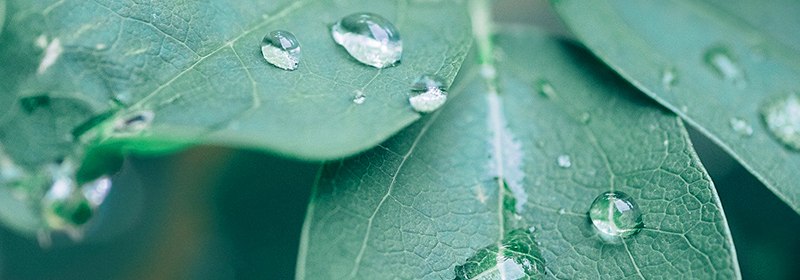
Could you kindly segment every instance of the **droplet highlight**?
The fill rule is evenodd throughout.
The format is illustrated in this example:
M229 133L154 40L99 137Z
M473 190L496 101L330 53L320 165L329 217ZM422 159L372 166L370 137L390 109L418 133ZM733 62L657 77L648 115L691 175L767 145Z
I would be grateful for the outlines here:
M744 71L727 47L719 46L708 49L704 55L704 63L717 75L721 78L732 83L738 87L742 88L746 86L746 80Z
M765 126L773 138L790 150L796 152L800 152L800 98L796 92L773 99L762 106L760 111L763 122Z
M679 82L679 78L677 70L673 67L667 67L662 71L661 75L661 79L663 88L667 91L671 91L678 83Z
M567 155L560 155L557 159L557 161L558 165L562 168L568 168L572 165L570 157Z
M479 250L462 265L455 267L455 280L480 279L543 279L545 275L545 262L541 255L540 249L531 232L526 229L516 229L507 233L503 239L497 244L493 244L484 248Z
M366 99L366 97L363 91L359 90L357 90L355 95L352 101L353 103L358 104L363 104Z
M604 239L610 240L632 236L640 231L644 226L641 212L638 206L631 197L622 192L616 191L610 191L602 194L595 199L590 206L589 215L590 220L596 229L603 235Z
M354 13L343 18L333 26L331 30L334 41L338 44L344 47L351 56L360 62L378 68L383 68L394 65L401 60L402 52L402 42L399 33L393 24L388 20L379 15L371 13Z
M261 42L261 46L262 54L266 61L275 66L284 70L289 70L289 71L297 69L301 55L299 42L293 34L287 31L281 30L275 30L266 35Z
M409 99L409 103L415 111L422 113L428 113L436 110L446 103L447 97L447 92L443 90L443 86L439 77L432 75L421 75L414 83L411 88L411 93Z
M535 82L535 84L536 90L544 97L549 98L553 98L556 96L556 92L554 88L550 82L548 80L544 79L540 79Z
M753 134L753 129L751 125L745 120L741 118L735 117L734 117L730 119L729 123L732 130L738 134L742 136L752 136Z

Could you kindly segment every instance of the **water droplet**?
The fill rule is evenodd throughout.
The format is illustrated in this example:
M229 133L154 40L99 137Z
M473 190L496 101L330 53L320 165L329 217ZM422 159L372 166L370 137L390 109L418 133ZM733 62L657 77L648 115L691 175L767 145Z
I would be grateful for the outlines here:
M557 159L558 165L563 168L567 168L571 167L571 160L569 156L567 155L560 155Z
M78 188L74 175L75 169L70 161L66 161L60 164L53 164L48 167L48 172L51 176L49 189L41 200L42 215L48 231L57 230L65 231L75 238L80 238L80 228L90 221L99 206L103 202L111 187L111 180L107 177L101 177Z
M688 113L689 108L687 108L689 107L685 105L681 105L680 108L680 110L684 113Z
M592 223L597 230L607 238L612 239L619 237L626 237L631 236L639 232L644 226L642 219L642 215L638 206L631 197L621 192L615 191L610 191L602 194L595 199L592 203L588 214Z
M584 124L588 124L590 122L591 118L591 114L587 112L585 112L581 114L580 118L580 122Z
M774 138L783 145L793 151L800 152L800 98L797 93L790 93L790 94L777 98L766 103L762 106L760 112L764 123L767 129Z
M112 132L115 136L122 137L129 136L133 136L138 134L147 128L154 119L155 115L152 111L145 110L131 114L120 117L114 120L113 130Z
M669 91L678 84L679 80L678 74L677 70L673 67L667 67L669 68L665 68L662 72L662 85L665 90Z
M409 102L414 110L422 113L426 113L434 111L442 106L447 101L447 93L442 88L442 83L437 76L429 75L422 75L416 80L412 86Z
M556 96L556 92L554 88L547 79L540 79L535 82L535 86L538 92L543 96L549 98L553 98Z
M727 81L731 82L735 85L741 88L746 86L745 74L739 65L738 61L732 56L727 47L720 46L709 48L704 55L704 62L715 74Z
M363 92L364 91L358 90L357 89L355 97L353 98L352 102L356 104L363 104L366 98L366 97Z
M497 244L493 244L484 248L479 250L462 265L455 267L455 280L476 279L540 279L544 277L545 273L545 263L537 243L531 233L525 229L516 229L507 233L505 237Z
M271 64L279 68L286 70L296 70L300 59L300 46L298 41L292 33L282 30L277 30L271 32L264 37L261 43L262 56Z
M401 59L402 51L402 42L399 33L393 24L389 21L381 16L370 13L355 13L345 17L335 24L332 28L332 35L335 42L344 47L353 58L365 64L378 68L383 68L388 66L392 66Z
M558 210L558 214L562 215L566 214L566 209L564 208L559 208Z
M536 229L535 226L532 226L527 230L532 233L535 232Z
M34 111L39 108L49 106L51 99L48 95L39 95L27 97L20 98L20 104L24 111L28 113L32 113Z
M733 130L740 135L745 136L751 136L753 133L753 129L751 125L745 120L737 117L734 117L730 119L730 125Z

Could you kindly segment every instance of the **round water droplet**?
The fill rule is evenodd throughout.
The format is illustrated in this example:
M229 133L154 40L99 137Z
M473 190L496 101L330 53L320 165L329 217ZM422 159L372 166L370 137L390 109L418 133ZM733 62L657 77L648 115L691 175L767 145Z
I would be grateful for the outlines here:
M585 112L581 114L580 118L580 122L584 124L588 124L590 122L591 118L591 114L587 112Z
M789 149L796 152L800 152L800 98L797 93L790 93L790 94L779 97L767 102L762 106L760 111L763 122L773 138Z
M562 215L566 213L566 209L564 208L559 208L558 210L558 214Z
M742 88L746 87L746 80L744 71L739 64L739 63L731 53L727 47L721 46L715 46L707 50L704 55L704 63L717 75L727 81L731 82L738 87Z
M152 111L145 110L130 114L119 117L114 120L112 131L113 134L118 137L133 136L138 134L147 128L154 119L155 115Z
M409 101L413 109L418 112L425 113L434 111L444 105L447 99L447 92L443 90L442 83L438 77L431 75L422 75L416 80L412 86Z
M677 70L673 67L668 67L663 70L661 74L662 76L662 85L665 90L669 91L678 84L679 80L678 74Z
M753 129L751 125L745 120L741 118L735 117L731 118L729 123L731 128L738 134L744 136L751 136L753 133Z
M642 215L638 206L631 197L621 192L615 191L602 193L592 203L588 214L591 221L595 228L602 234L609 238L631 236L639 232L644 226L642 219Z
M335 24L332 28L332 35L335 42L344 47L353 58L365 64L378 68L382 68L394 65L401 59L402 53L402 42L399 33L393 24L389 21L381 16L370 13L355 13L345 17Z
M567 168L571 167L571 160L569 156L567 155L560 155L557 159L558 165L563 168Z
M299 42L293 34L287 31L279 30L271 32L264 37L261 43L262 54L266 61L279 68L286 70L293 70L297 69L301 54Z

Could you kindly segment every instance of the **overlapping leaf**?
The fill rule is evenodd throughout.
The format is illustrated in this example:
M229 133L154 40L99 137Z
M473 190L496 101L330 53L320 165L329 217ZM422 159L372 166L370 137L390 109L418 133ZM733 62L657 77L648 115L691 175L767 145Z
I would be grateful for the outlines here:
M488 269L483 256L499 256L495 251L510 233L520 234L518 227L531 234L531 240L513 246L510 258L545 264L545 278L566 279L647 279L665 277L696 279L730 279L739 277L732 240L713 185L694 152L681 120L640 95L634 88L579 47L528 28L506 28L497 38L499 95L488 93L483 81L472 73L461 74L448 104L372 150L354 158L328 163L320 170L305 225L298 265L297 279L454 279L457 265L470 264L461 268L459 276L479 274L473 269ZM625 191L642 207L645 230L617 244L607 243L593 231L586 214L595 197L608 190ZM539 251L528 254L519 251L533 245L536 239ZM561 156L569 156L569 164L559 160Z
M553 2L554 7L578 38L598 56L644 92L685 119L707 135L736 158L768 187L796 211L800 212L800 153L791 150L769 133L759 112L759 107L800 90L800 39L797 35L800 4L796 1L771 1L767 3L756 1L612 1L596 0L586 1L560 0ZM721 51L728 57L718 61L709 61L708 56ZM733 72L721 73L722 67Z

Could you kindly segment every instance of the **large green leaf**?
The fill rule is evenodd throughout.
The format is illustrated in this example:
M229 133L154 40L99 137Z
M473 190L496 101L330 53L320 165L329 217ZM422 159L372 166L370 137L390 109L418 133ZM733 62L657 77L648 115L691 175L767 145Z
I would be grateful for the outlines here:
M685 119L724 148L796 211L800 212L800 153L790 150L776 139L763 124L759 110L772 100L800 90L800 41L797 37L799 1L715 1L711 2L682 0L664 1L640 1L636 0L614 1L593 0L589 1L560 0L552 2L556 10L578 38L598 56L643 91ZM706 58L713 51L722 51L728 56L737 78L725 79ZM665 82L664 73L674 72L672 82ZM743 20L736 13L744 15Z
M633 279L644 278L725 279L739 278L738 267L728 227L713 185L696 156L681 120L652 102L574 43L552 38L532 29L507 27L497 38L499 95L492 93L473 71L460 75L450 95L455 95L443 109L428 116L376 148L354 158L328 163L320 171L307 215L298 263L297 279L450 279L482 273L496 273L497 248L507 245L503 255L521 263L544 264L547 279ZM632 196L643 212L644 231L620 242L607 244L592 228L586 214L594 198L608 190L622 191ZM532 233L526 238L519 229Z
M259 149L301 158L324 159L345 156L373 147L420 117L408 106L407 93L414 79L422 73L434 73L451 82L471 44L468 15L464 4L451 1L379 1L247 0L179 1L119 1L9 0L9 19L0 41L0 111L3 115L0 140L19 163L36 164L69 154L73 147L69 135L83 122L100 125L114 121L115 116L151 109L156 115L146 133L121 139L128 144L169 142L218 144ZM381 70L358 63L332 40L330 26L345 15L362 11L380 14L395 23L404 41L402 64ZM262 36L277 28L294 32L301 44L302 58L297 71L284 71L270 65L262 57L260 47ZM360 90L367 98L360 106L351 101Z

